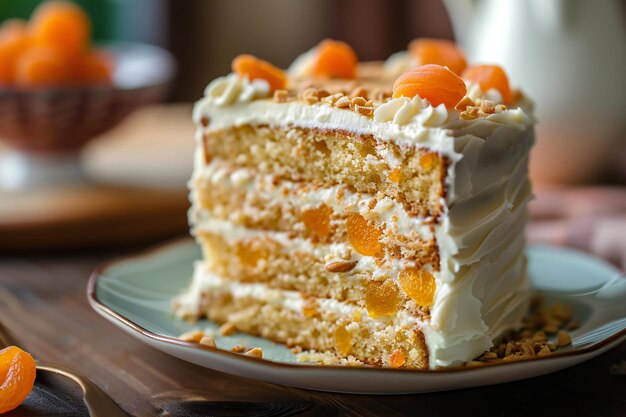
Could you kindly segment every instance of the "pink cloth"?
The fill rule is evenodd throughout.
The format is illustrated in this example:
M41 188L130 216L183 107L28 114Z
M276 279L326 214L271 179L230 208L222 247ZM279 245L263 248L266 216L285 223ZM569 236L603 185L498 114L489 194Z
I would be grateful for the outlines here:
M555 189L545 188L536 190L536 198L530 205L531 221L527 229L527 235L530 242L534 243L538 242L555 244L575 248L599 256L626 271L626 187L583 187L581 188L561 188Z

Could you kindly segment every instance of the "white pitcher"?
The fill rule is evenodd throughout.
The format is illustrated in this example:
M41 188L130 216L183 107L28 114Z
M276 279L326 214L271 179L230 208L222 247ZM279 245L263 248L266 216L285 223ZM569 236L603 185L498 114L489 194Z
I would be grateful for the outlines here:
M577 182L591 179L603 165L616 137L626 138L626 34L623 11L618 0L444 0L450 14L457 39L466 53L470 62L498 63L506 69L514 86L519 86L535 100L538 120L538 141L531 163L531 174L540 180L562 182Z

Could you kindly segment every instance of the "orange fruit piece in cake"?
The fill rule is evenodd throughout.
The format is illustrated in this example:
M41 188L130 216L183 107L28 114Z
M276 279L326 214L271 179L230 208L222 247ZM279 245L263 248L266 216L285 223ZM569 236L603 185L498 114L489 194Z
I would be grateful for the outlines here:
M401 288L405 294L416 302L419 307L428 307L432 305L436 288L436 283L432 274L414 267L405 269L399 274L398 281Z
M313 75L321 77L336 78L346 78L350 79L355 78L358 61L358 57L352 48L347 43L330 39L326 39L317 46L317 51L312 71Z
M376 256L382 252L382 245L379 240L382 234L380 230L370 224L364 217L357 213L350 213L348 216L346 226L348 239L350 243L358 253L367 256Z
M468 68L462 75L463 79L479 84L481 89L485 92L492 88L498 90L502 97L504 104L510 104L512 100L512 94L508 78L504 69L497 65L476 65Z
M370 317L375 318L394 315L398 310L400 301L399 294L397 287L393 282L386 283L388 282L368 281L365 291L365 306Z
M32 356L19 348L14 346L10 346L0 351L0 414L8 412L19 406L26 398L32 390L36 375L36 365Z
M95 84L111 84L112 63L111 58L105 53L101 51L91 51L80 57L78 61L76 78L80 83L92 85Z
M331 231L330 221L330 217L332 213L332 209L325 204L321 204L318 208L303 211L301 215L303 222L312 235L321 241L326 241L330 235Z
M33 13L29 26L29 31L35 44L53 47L70 56L77 56L87 49L91 32L91 24L89 18L82 8L72 2L59 0L43 2Z
M404 97L412 98L418 95L422 98L427 99L434 107L443 104L448 108L452 108L466 95L466 86L463 80L447 68L439 65L429 64L410 69L399 76L394 83L393 90L393 98Z
M17 62L15 73L15 82L18 86L27 87L46 87L65 84L69 78L68 68L65 55L61 53L55 48L39 47L36 46L29 49L21 55Z
M353 342L352 336L350 332L342 325L338 325L334 332L335 344L338 350L343 356L347 356L350 352L352 350Z
M401 350L395 350L390 356L390 366L393 368L398 368L404 365L406 361L406 358L404 354Z
M265 61L248 54L243 54L236 57L232 62L232 71L241 76L247 76L250 80L263 79L267 81L272 91L285 88L287 83L287 77L284 71Z
M448 67L455 74L460 75L467 66L467 62L463 53L454 42L448 40L425 38L420 38L412 41L409 45L409 51L418 63L418 65L435 64Z

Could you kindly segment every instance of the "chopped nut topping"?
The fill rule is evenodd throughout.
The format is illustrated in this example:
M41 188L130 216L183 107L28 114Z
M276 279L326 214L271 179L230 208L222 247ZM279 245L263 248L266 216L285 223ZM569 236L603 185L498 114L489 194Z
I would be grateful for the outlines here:
M373 114L374 109L373 107L369 107L356 105L354 108L355 111L360 114L364 116L372 116Z
M224 336L228 336L234 333L236 329L234 325L229 322L225 322L219 329L219 333Z
M321 98L322 101L328 104L333 105L334 105L337 100L344 96L342 93L337 93Z
M203 336L199 341L200 344L212 347L216 347L216 343L214 339L211 337L207 336Z
M274 95L273 97L274 101L281 103L283 102L287 102L289 98L289 94L288 90L281 89L274 91Z
M335 107L340 108L346 108L350 107L351 102L349 98L346 96L342 96L344 97L339 98L334 104Z
M340 273L347 272L351 270L356 266L357 262L358 261L345 262L339 261L335 261L325 265L325 269L329 272L334 273Z
M489 100L482 100L480 106L480 110L486 114L493 114L495 111L495 103Z
M466 110L467 107L474 106L474 102L470 97L466 96L463 97L463 98L455 107L456 110L461 112L465 110Z
M567 331L562 330L558 332L557 339L557 344L556 342L557 347L561 347L569 345L572 343L571 337Z
M327 97L331 95L330 92L324 89L320 89L317 93L318 98L322 98Z
M182 334L178 337L179 339L184 341L198 343L204 337L204 333L202 331L198 330L191 330L193 331L189 331Z
M303 100L307 102L309 104L313 104L318 102L319 100L319 93L317 89L312 87L306 89L302 92L302 96Z
M475 119L479 117L478 110L480 110L476 107L467 107L465 110L460 113L460 118L464 120L471 120Z
M263 356L263 352L262 348L256 347L249 350L244 354L247 356L249 356L261 359Z
M367 102L367 100L363 97L358 96L351 99L351 105L352 107L361 106L365 106Z
M367 91L364 87L360 86L358 86L352 90L349 95L351 97L349 98L362 97L366 99L367 99L368 95Z

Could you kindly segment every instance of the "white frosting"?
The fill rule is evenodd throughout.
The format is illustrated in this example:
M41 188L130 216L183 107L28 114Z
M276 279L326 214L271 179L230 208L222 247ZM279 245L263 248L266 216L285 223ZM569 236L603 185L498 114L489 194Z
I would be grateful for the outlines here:
M287 72L290 78L306 78L312 76L314 64L317 52L317 46L298 56L292 63L288 69Z
M268 97L270 92L270 87L267 81L263 79L258 79L251 81L246 77L241 77L236 74L232 73L227 76L220 77L212 81L205 90L205 99L213 104L217 106L226 106L238 103L246 103L256 99Z
M293 126L304 128L341 129L360 134L368 134L403 145L424 147L446 156L449 161L446 184L445 210L434 230L440 253L440 272L435 274L437 288L429 322L421 324L429 349L431 366L446 366L471 360L487 349L502 332L517 325L526 309L529 282L526 273L523 231L526 220L526 205L532 195L527 177L527 158L534 139L532 120L522 108L513 108L482 118L471 120L460 120L457 113L442 106L433 107L421 99L393 99L377 109L373 119L323 104L309 105L301 102L277 103L267 100L257 100L247 103L235 103L226 108L205 97L194 107L194 121L199 122L204 115L211 119L209 130L245 125ZM213 166L205 167L202 158L197 157L195 176L208 175L212 181L227 181L249 187L246 172L219 172ZM311 246L308 242L271 232L271 237L283 242L288 249L318 250L321 257L347 249L345 244ZM230 239L247 238L252 233L259 233L209 219L191 217L196 227L220 230ZM337 210L346 210L345 206L332 201L333 190L329 189L310 194L311 204L323 201ZM398 233L410 233L421 221L414 219L398 226ZM361 268L374 267L372 258L356 254ZM387 154L378 156L391 167L398 164L397 158ZM395 201L384 201L394 213L403 210ZM398 273L404 265L401 261L385 266ZM359 195L347 197L359 200L366 197Z
M394 79L401 74L411 68L418 66L418 63L408 51L401 51L390 55L384 63L384 70L387 75L392 79Z

